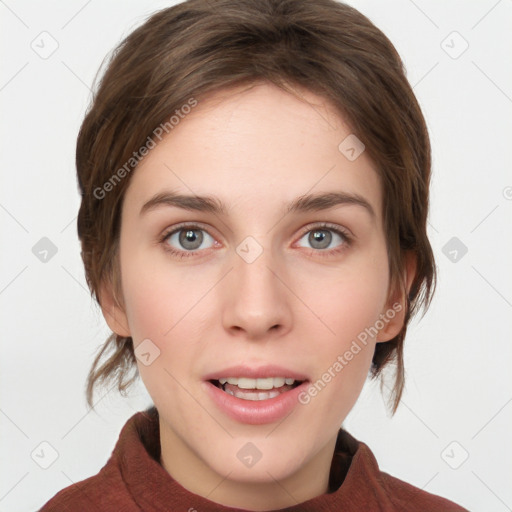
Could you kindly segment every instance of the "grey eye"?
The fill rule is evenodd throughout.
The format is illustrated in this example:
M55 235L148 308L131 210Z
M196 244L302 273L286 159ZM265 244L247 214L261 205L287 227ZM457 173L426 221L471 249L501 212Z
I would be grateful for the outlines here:
M303 235L302 240L307 237L307 241L313 249L324 249L329 248L329 246L336 236L342 244L345 240L342 236L331 229L320 228L316 228Z
M200 249L203 242L209 238L211 242L214 242L213 238L205 231L201 229L182 228L171 234L168 239L168 243L178 250L183 250L192 251ZM176 243L180 244L177 247Z

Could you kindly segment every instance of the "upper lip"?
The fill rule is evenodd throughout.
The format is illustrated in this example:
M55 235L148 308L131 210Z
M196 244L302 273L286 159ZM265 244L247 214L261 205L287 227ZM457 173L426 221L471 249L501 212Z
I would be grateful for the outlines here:
M291 378L301 381L308 380L308 377L302 373L276 365L253 366L243 365L235 365L210 373L203 378L207 381L212 380L218 380L221 378L227 378L231 377L236 378L241 378L241 377L257 379L258 378L280 377Z

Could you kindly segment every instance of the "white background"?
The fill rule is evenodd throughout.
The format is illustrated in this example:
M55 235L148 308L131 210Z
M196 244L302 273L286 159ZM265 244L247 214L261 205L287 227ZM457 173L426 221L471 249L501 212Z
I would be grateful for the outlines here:
M407 387L401 407L392 419L386 413L377 384L369 384L344 426L371 447L382 469L432 493L448 497L472 511L501 512L512 509L512 388L510 379L512 310L511 238L512 200L511 146L512 136L512 0L451 1L400 0L386 1L351 1L389 36L402 56L429 126L433 146L434 168L429 232L439 268L439 286L430 312L410 328L406 346ZM22 1L0 1L1 75L0 223L2 236L0 256L1 373L0 436L0 511L30 511L39 508L60 489L97 473L106 462L128 417L150 405L150 398L141 384L133 388L129 399L112 392L100 398L95 411L87 410L83 386L95 352L110 333L97 306L92 303L85 282L75 224L79 204L74 165L75 138L91 94L89 88L104 56L149 14L172 3L163 1ZM45 440L58 451L59 458L45 471L35 463L30 454ZM30 46L44 30L59 43L56 52L43 60ZM31 251L41 237L48 237L59 251L44 264ZM468 247L468 252L454 263L443 252L443 247L454 236ZM454 58L464 47L464 39L470 46L458 58Z

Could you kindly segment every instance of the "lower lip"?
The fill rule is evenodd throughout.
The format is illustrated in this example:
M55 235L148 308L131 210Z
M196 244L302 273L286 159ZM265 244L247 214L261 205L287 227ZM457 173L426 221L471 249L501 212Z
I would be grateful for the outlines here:
M309 383L305 381L295 388L280 394L279 396L269 399L257 401L246 400L230 395L219 388L212 383L208 381L204 382L207 392L219 408L226 414L237 421L247 424L258 425L276 422L290 414L294 408L299 404L298 395L308 387Z

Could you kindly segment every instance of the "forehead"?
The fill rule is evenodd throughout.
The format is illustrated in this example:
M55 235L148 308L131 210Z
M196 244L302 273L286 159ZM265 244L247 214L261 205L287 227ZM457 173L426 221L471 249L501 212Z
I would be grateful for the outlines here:
M215 195L228 205L234 204L256 211L291 202L298 196L336 190L363 196L371 203L376 213L381 211L380 183L373 161L363 152L354 160L347 158L345 141L352 141L351 129L333 106L325 99L307 90L296 89L298 97L270 84L261 84L250 87L235 88L218 92L199 102L141 162L131 178L126 201L140 208L149 197L166 189L189 195Z

